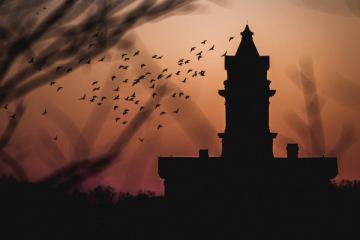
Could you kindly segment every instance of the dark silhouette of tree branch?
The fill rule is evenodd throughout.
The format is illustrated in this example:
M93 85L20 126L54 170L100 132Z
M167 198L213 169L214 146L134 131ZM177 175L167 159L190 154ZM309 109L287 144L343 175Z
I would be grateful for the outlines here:
M311 153L321 155L325 154L325 139L322 119L321 114L321 106L315 77L314 72L312 59L307 57L300 58L299 67L291 70L288 74L291 79L299 89L303 95L305 104L306 114L306 120L303 120L294 113L290 114L287 118L288 122L292 128L298 135L307 138L302 140L310 143L309 146L311 149ZM305 133L302 131L308 131Z
M0 5L0 12L17 9L25 15L21 18L17 17L8 25L19 25L12 31L27 29L24 34L19 33L11 35L5 26L1 26L0 31L4 41L3 46L8 50L0 60L0 104L16 99L47 83L63 76L85 64L84 61L88 61L115 46L129 30L148 21L165 17L175 13L181 13L194 10L197 5L193 4L198 0L171 0L159 1L154 0L128 1L124 0L94 1L75 1L64 0L61 4L50 11L43 20L36 20L34 9L41 9L45 3L52 5L57 1L40 1L27 9L20 11L20 7L26 8L27 4L20 6L25 0L19 0L12 3L4 3ZM9 74L9 70L16 67L20 69L14 75ZM2 18L4 23L13 16L6 14ZM30 59L25 59L28 66L21 64L28 55ZM28 20L35 28L26 25ZM30 58L29 53L34 53Z
M16 106L15 113L8 121L7 125L4 130L0 137L0 160L9 167L18 178L22 180L26 180L27 176L25 171L17 161L4 151L5 147L7 146L15 132L24 114L25 110L25 108L22 101L20 101Z
M307 120L303 120L295 112L290 112L287 117L287 122L291 128L294 130L298 137L302 139L304 146L310 148L312 154L326 154L334 155L341 157L356 140L355 133L355 128L352 123L343 124L341 133L334 146L327 152L325 148L325 133L323 127L323 121L321 116L321 112L324 105L320 103L320 99L323 100L318 92L315 80L313 63L311 58L302 58L300 61L299 68L290 69L287 74L292 81L302 93L304 97L305 105L307 116ZM357 105L359 105L356 99L358 99L359 86L337 73L334 73L328 78L324 93L328 99L334 100L354 110L358 111ZM305 143L309 142L309 146Z

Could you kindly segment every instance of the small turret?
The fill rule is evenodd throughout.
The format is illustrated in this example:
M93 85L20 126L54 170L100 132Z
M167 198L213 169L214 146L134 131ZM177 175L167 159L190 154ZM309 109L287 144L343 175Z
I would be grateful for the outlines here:
M299 148L298 144L294 143L289 143L289 145L288 143L286 147L287 153L287 158L292 160L297 159L298 159L298 154Z

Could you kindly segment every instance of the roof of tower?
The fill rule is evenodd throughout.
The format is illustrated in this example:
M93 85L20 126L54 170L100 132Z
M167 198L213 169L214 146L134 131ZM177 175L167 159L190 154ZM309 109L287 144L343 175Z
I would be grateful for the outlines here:
M242 33L241 31L242 39L238 49L236 53L236 56L247 57L255 57L259 56L259 54L255 45L252 38L253 34L248 25L247 24L245 28Z

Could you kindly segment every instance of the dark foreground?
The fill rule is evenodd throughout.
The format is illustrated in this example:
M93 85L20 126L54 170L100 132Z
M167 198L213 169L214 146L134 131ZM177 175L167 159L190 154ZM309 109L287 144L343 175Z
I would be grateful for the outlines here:
M291 204L284 201L258 206L253 202L245 205L238 201L228 202L204 201L200 204L194 200L185 204L172 202L148 192L142 192L135 196L124 194L116 195L111 188L99 187L89 192L74 191L70 193L55 189L51 189L46 186L25 182L19 182L11 178L1 178L0 186L1 239L151 239L299 239L351 239L358 234L358 228L360 221L360 182L345 182L318 194L323 195L314 198L314 194L304 195ZM266 202L266 196L261 200ZM218 195L213 199L219 199Z

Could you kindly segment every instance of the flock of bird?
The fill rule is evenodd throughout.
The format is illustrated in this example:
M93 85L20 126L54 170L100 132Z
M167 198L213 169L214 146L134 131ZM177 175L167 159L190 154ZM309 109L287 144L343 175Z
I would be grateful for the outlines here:
M207 40L203 40L200 44L200 46L192 46L189 51L191 55L189 59L185 58L181 58L177 62L178 69L171 73L168 68L165 68L161 71L157 73L152 73L148 71L136 78L130 81L128 78L120 79L115 75L111 76L110 81L117 85L112 88L113 96L100 96L99 93L102 87L98 81L93 81L90 83L92 92L82 93L78 100L84 102L88 101L99 106L103 105L107 101L111 101L113 111L118 115L114 117L115 123L120 123L124 125L128 124L129 120L125 117L130 113L130 108L125 108L120 111L121 101L122 100L128 103L132 103L136 106L138 106L138 111L143 111L146 106L140 105L141 101L138 97L136 91L134 91L130 94L125 96L120 96L120 89L124 89L122 85L127 84L126 90L142 82L148 82L145 83L151 92L151 97L155 99L158 95L155 87L160 80L170 80L175 78L175 76L182 78L179 82L186 84L191 78L200 77L205 77L207 71L203 70L197 70L185 67L193 61L200 61L204 58L205 52L211 52L215 51L215 45L213 44L207 46ZM133 53L121 53L121 63L117 68L118 71L126 71L130 68L136 67L138 66L131 65L130 60L140 55L140 50L137 50ZM181 91L171 93L169 97L176 99L177 98L186 100L190 99L190 96ZM56 81L51 81L48 85L58 93L64 90L64 87L59 85ZM155 110L159 109L158 113L160 117L169 113L161 109L161 104L160 102L155 105ZM57 66L56 71L64 70L67 74L72 71L72 68L61 66ZM141 63L136 71L146 70L148 66L144 63ZM78 63L91 64L92 60L90 59L80 59ZM151 57L154 60L160 60L165 56L156 54ZM171 114L180 114L180 106L171 112ZM107 57L103 56L96 60L99 62L104 62ZM48 110L45 108L41 114L43 116L48 115ZM164 127L162 124L158 124L155 129L159 130ZM36 61L32 58L27 62L33 65ZM12 119L16 119L16 112L9 117ZM58 140L58 137L56 134L53 138L54 142ZM145 138L138 137L139 142L143 142ZM4 109L8 110L8 104L4 105ZM225 58L227 51L220 56ZM233 37L229 37L229 42L235 38Z

